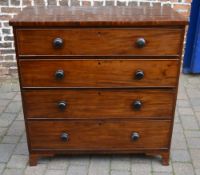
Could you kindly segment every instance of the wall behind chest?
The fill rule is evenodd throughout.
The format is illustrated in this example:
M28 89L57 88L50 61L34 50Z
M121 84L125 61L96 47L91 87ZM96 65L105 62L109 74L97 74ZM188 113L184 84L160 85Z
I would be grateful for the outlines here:
M12 30L8 23L8 20L12 18L12 17L20 12L24 7L29 6L46 5L69 6L139 6L145 4L148 6L170 6L185 16L189 16L190 6L191 0L157 0L159 1L151 0L0 0L0 76L12 75L16 75L17 71L14 44L13 39Z

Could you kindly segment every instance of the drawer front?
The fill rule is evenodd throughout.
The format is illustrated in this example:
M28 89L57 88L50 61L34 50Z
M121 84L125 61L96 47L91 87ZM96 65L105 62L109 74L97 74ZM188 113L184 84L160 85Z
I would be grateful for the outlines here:
M25 111L25 116L28 118L130 118L137 118L135 117L144 118L171 118L174 105L174 101L175 95L174 91L166 90L150 90L112 89L114 90L104 89L100 90L96 89L75 89L73 90L31 90L23 91L23 95Z
M127 28L121 29L117 28L109 29L86 28L87 29L22 29L18 29L17 33L18 51L19 55L177 55L181 53L180 47L181 45L183 30L181 29L174 29L152 28L138 28L140 29L132 28Z
M31 149L54 149L89 150L121 150L146 149L167 148L169 143L170 128L171 122L164 120L148 120L144 121L138 120L115 120L111 121L107 120L103 121L104 120L73 120L63 121L28 121L28 130L30 142Z
M171 86L176 86L179 65L179 61L175 60L141 60L136 60L36 60L19 60L22 87L126 87L143 87L141 86L149 87L158 86L156 87Z

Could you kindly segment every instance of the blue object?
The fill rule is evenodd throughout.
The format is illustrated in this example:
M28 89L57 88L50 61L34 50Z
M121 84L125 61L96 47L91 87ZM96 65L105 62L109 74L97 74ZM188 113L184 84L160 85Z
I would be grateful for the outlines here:
M189 27L187 35L186 46L184 58L183 69L183 73L200 73L200 1L198 0L193 0L191 8L191 12L190 19Z

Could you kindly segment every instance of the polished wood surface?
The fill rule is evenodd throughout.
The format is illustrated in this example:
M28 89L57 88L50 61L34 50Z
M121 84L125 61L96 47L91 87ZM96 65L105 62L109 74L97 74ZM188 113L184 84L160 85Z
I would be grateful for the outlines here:
M24 98L25 114L27 118L88 118L150 118L171 118L174 98L174 92L167 90L134 90L113 89L112 91L108 89L101 89L97 90L91 89L82 89L80 90L28 90L22 92ZM142 106L140 110L135 110L133 105L136 100L141 100ZM60 101L65 101L67 105L65 110L60 110L58 106Z
M54 27L59 26L83 27L88 26L98 26L102 27L102 26L106 27L119 26L126 27L137 26L167 26L165 25L174 26L184 26L187 24L187 20L170 7L166 6L161 7L157 6L150 7L140 5L142 6L122 7L116 7L112 6L106 7L60 7L53 6L41 7L28 7L23 10L20 14L13 19L10 20L10 25L27 27L50 26Z
M123 150L130 149L128 150L139 149L146 149L167 148L169 139L168 137L169 133L169 127L171 122L167 120L152 120L146 121L140 120L134 121L136 120L90 120L86 121L76 120L68 121L45 121L41 122L37 121L28 121L28 132L31 138L31 149L61 149L84 150ZM135 141L131 139L132 132L137 132L140 136L138 140ZM63 141L60 137L62 133L67 133L69 137L68 141Z
M130 60L122 59L118 60L112 59L111 60L105 59L92 60L82 59L79 60L75 59L59 60L61 59L45 60L26 59L24 60L20 60L19 63L21 67L20 71L22 84L22 87L26 88L31 87L63 87L67 88L72 87L94 87L98 88L103 87L103 88L108 87L108 88L113 87L155 87L153 86L162 87L175 87L176 85L179 60L153 59L140 59ZM61 79L56 79L55 73L59 70L63 70L65 76ZM141 70L144 74L144 77L141 79L137 79L137 72Z
M177 94L185 27L187 23L186 19L169 7L149 7L145 6L127 7L49 7L30 7L26 8L10 22L14 30L16 55L17 59L25 122L29 152L29 162L31 166L36 165L40 157L51 157L57 154L70 154L93 153L97 154L108 153L144 153L151 156L158 155L162 156L162 165L169 165L170 148Z
M180 48L182 33L185 32L181 29L176 29L172 28L167 29L157 28L122 28L124 29L116 28L108 29L104 28L99 29L95 28L77 29L44 29L22 29L17 30L18 49L19 55L106 55L158 55L164 56L167 55L179 55L181 52ZM60 48L56 48L52 45L55 38L61 38L63 41L63 46ZM144 38L147 44L142 48L138 48L136 43L139 38Z

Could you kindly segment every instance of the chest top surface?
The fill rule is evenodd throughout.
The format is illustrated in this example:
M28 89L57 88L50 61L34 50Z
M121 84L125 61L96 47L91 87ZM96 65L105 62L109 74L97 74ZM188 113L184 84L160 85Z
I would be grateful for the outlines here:
M129 27L152 26L183 26L187 24L187 20L181 15L171 8L167 6L161 7L135 6L119 7L115 6L103 7L69 7L59 6L61 7L53 6L38 6L34 7L28 7L24 9L20 13L10 20L10 25L20 27L42 27L46 26L71 27L102 27L100 26L109 27L115 26L120 27Z

